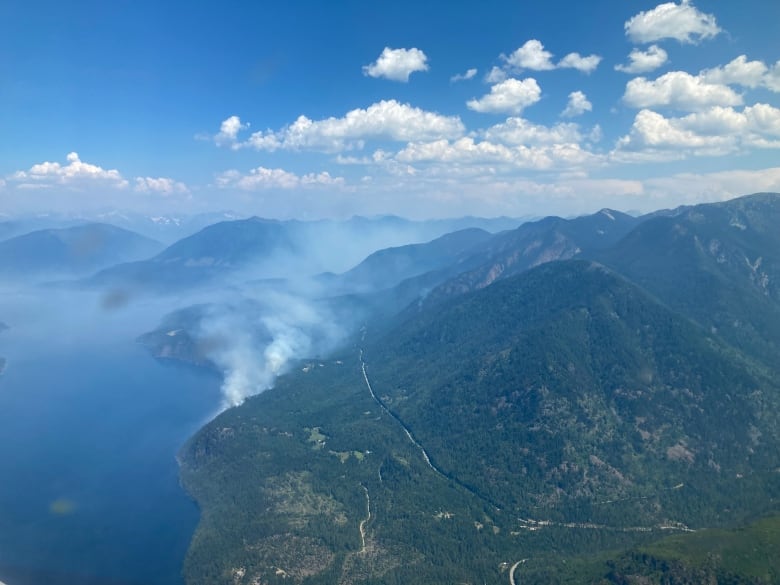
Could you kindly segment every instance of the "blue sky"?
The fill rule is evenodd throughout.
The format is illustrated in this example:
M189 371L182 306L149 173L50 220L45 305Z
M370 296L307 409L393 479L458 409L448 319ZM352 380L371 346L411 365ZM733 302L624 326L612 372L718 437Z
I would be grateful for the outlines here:
M739 3L708 0L647 1L643 0L444 2L295 1L277 2L119 2L7 2L0 4L0 21L8 23L0 40L0 213L125 209L151 213L187 213L227 209L271 217L341 217L357 214L394 213L411 217L576 214L607 206L625 210L647 210L780 188L780 42L776 38L780 1L748 0Z

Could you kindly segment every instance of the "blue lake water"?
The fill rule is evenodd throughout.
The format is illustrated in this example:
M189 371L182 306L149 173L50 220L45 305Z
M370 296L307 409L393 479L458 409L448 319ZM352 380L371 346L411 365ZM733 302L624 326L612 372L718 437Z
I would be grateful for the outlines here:
M79 320L58 323L44 334L39 325L35 335L26 330L23 316L19 327L7 313L0 316L13 327L0 334L0 355L8 358L8 368L0 378L0 581L9 585L110 584L181 585L181 564L198 519L198 510L179 485L176 453L189 436L214 413L219 403L219 377L191 369L159 364L134 342L131 327L119 334L110 328L117 324L109 319L103 326L92 321L88 331L69 331Z

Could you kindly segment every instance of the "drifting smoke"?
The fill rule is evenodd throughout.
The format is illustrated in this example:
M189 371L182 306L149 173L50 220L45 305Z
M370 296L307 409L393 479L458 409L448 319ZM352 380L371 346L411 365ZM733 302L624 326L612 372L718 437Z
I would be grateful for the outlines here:
M332 350L345 336L348 330L337 325L335 317L327 307L291 294L268 292L261 301L248 300L232 305L212 305L201 320L197 336L209 359L222 370L224 378L222 386L223 408L239 405L247 398L272 387L276 378L287 371L292 361Z

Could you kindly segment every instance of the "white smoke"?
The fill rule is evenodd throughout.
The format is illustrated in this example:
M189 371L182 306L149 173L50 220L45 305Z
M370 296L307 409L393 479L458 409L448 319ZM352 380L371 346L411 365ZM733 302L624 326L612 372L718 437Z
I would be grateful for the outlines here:
M224 378L222 383L223 409L239 405L248 398L272 387L277 377L287 372L292 361L328 351L344 337L346 331L335 324L335 318L328 310L300 297L277 292L266 292L261 301L251 300L234 305L213 305L201 321L197 337L207 356L222 370Z

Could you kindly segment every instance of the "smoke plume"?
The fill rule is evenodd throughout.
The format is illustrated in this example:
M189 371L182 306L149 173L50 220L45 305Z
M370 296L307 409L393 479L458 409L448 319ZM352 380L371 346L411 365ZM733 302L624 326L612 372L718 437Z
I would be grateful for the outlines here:
M336 319L327 307L299 296L277 292L269 292L260 300L244 300L236 304L211 305L201 320L197 336L209 359L223 371L223 409L239 405L247 398L272 387L276 378L287 371L293 361L321 354L333 348L346 335L347 329L336 324Z

